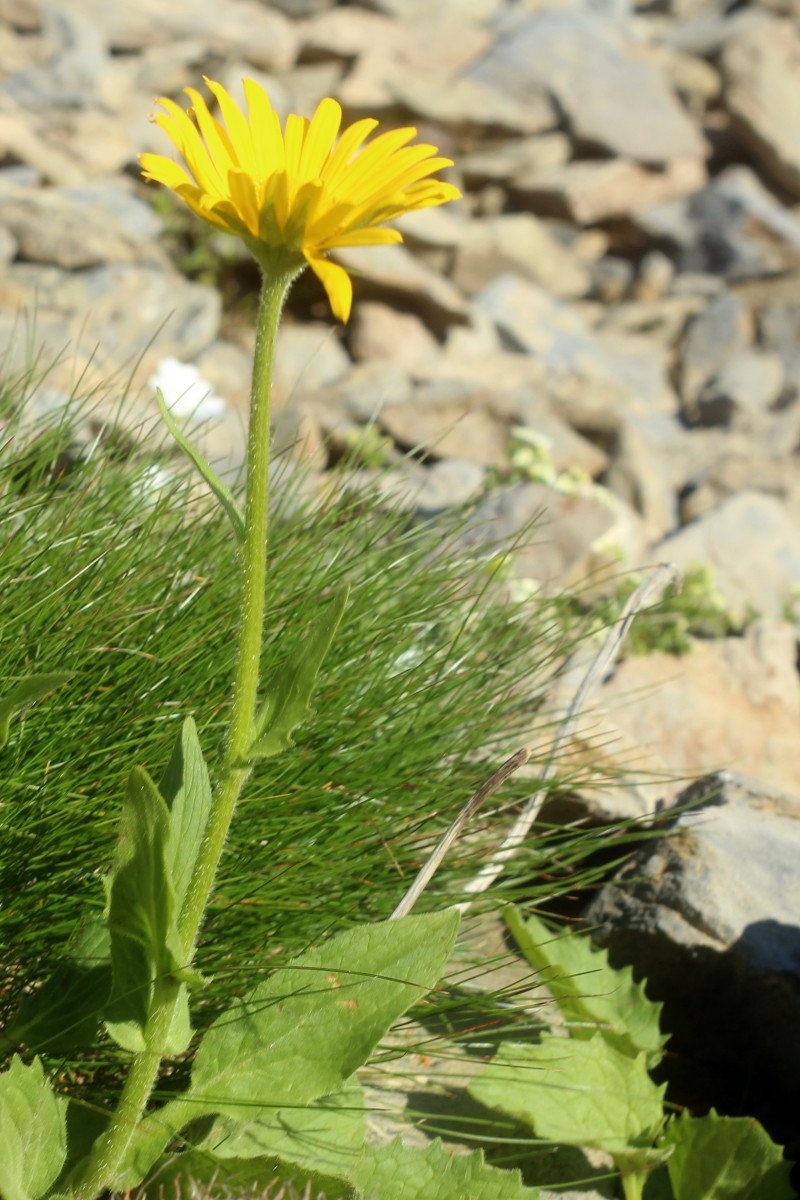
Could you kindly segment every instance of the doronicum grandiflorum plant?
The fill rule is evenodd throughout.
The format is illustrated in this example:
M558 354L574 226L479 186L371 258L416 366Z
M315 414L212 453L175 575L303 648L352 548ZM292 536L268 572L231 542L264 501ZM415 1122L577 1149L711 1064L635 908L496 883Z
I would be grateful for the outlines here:
M217 83L209 82L223 120L214 117L201 95L189 88L189 111L164 98L157 119L184 161L148 154L141 159L145 177L168 186L202 219L244 240L263 270L250 410L244 508L175 425L162 399L162 415L229 517L239 549L239 615L230 619L236 668L221 761L208 769L193 720L186 719L158 783L140 766L129 773L114 861L104 879L105 908L80 922L57 974L26 997L4 1040L23 1047L64 1011L75 1035L100 1012L108 1037L129 1057L116 1105L101 1109L68 1100L51 1087L39 1058L27 1063L15 1055L0 1077L0 1195L5 1200L35 1200L47 1196L84 1200L175 1176L176 1165L191 1177L212 1177L233 1164L264 1186L292 1169L324 1182L330 1194L382 1197L433 1195L447 1200L483 1194L506 1200L532 1195L514 1173L496 1172L477 1153L452 1161L438 1144L416 1152L398 1142L378 1153L365 1140L364 1099L353 1075L394 1022L437 983L456 937L458 914L454 909L353 927L295 958L221 1013L198 1039L193 1032L192 1007L206 983L194 963L196 947L234 812L256 764L286 750L308 711L315 680L347 607L347 588L334 592L295 652L266 681L260 678L268 557L270 390L275 343L284 300L293 281L308 264L321 281L337 318L348 319L352 296L348 274L326 256L333 247L401 240L385 223L401 214L458 198L458 189L434 176L451 163L428 145L412 145L415 129L403 129L371 137L377 122L365 119L340 132L341 110L334 100L323 101L311 121L290 115L283 130L262 88L247 80L245 114ZM8 742L14 715L69 679L54 671L15 679L0 698L0 745ZM180 1089L157 1089L165 1063L191 1050L191 1066ZM181 1152L169 1153L179 1134Z

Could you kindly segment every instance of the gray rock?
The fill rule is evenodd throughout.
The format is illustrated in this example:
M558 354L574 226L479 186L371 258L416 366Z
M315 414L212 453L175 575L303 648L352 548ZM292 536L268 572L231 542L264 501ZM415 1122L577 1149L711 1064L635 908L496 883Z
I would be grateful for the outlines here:
M471 76L524 101L545 91L551 93L566 116L574 140L649 164L663 164L678 158L701 158L704 154L704 141L658 71L629 54L612 23L598 14L576 8L564 8L510 16L503 20L493 48L471 71Z
M610 948L613 963L633 963L636 973L647 977L649 995L665 1001L664 1024L673 1034L670 1046L671 1074L698 1105L724 1094L728 1112L743 1104L747 1114L767 1122L780 1142L794 1135L791 1116L800 1101L800 1044L796 1036L800 1021L800 887L796 865L800 851L800 798L771 790L746 777L723 771L690 787L680 797L669 835L639 850L611 884L603 888L584 916L598 940Z
M20 257L33 262L51 263L61 267L80 268L99 266L109 263L166 262L156 241L161 226L151 209L122 186L108 183L97 188L53 189L48 190L0 186L3 223L16 240Z
M639 561L644 550L644 530L640 519L623 503L604 490L589 486L566 492L541 484L521 483L494 489L479 506L461 541L470 551L491 554L512 539L519 539L512 563L514 576L550 591L580 583L585 595L587 577L619 568L620 561Z
M691 322L686 337L681 358L680 375L681 398L685 411L691 416L699 395L708 382L720 373L727 364L746 348L751 327L749 315L743 302L730 294L715 299Z
M633 220L647 237L668 242L675 251L676 264L681 272L710 272L732 278L746 277L781 270L796 262L800 251L800 218L778 202L748 167L734 166L724 170L704 188L687 197L637 211Z
M800 105L798 98L800 87L800 35L793 21L773 21L753 30L749 30L727 44L721 58L725 85L724 98L741 141L773 179L796 197L800 197Z
M155 361L170 355L185 361L193 358L212 343L219 330L221 303L217 290L193 283L158 268L124 263L71 272L57 267L15 262L7 269L5 301L10 309L26 308L36 314L37 334L52 324L53 334L47 336L49 344L56 331L67 331L57 350L63 351L67 344L100 363L119 366L145 352Z
M666 376L664 357L652 343L636 347L632 339L601 338L591 331L577 308L554 299L541 288L512 275L502 275L476 295L473 303L480 314L493 322L509 346L534 356L544 364L553 376L573 373L616 384L629 391L645 407L654 410L674 407Z
M784 381L784 368L779 356L767 352L746 348L738 351L701 388L694 402L694 419L701 425L729 425L737 421L746 423L753 418L764 416L777 402L782 393Z
M14 73L4 81L4 88L9 96L25 108L37 111L50 106L84 108L92 102L99 78L106 66L106 43L101 31L96 24L81 13L72 9L48 5L43 8L45 38L56 50L49 60Z
M480 492L486 482L486 468L477 462L450 458L431 465L424 473L425 477L417 497L418 514L422 517L430 517L451 507L458 506L467 502Z
M672 561L682 568L704 563L713 566L717 586L730 606L742 615L749 610L777 617L783 613L791 592L800 584L800 531L777 498L749 490L743 491L727 499L716 508L659 543L652 551L657 558Z

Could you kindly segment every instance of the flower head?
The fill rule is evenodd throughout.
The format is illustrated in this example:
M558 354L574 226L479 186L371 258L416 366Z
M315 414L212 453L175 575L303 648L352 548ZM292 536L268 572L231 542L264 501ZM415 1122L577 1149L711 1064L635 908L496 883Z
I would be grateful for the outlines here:
M430 177L452 163L429 144L409 145L417 131L406 127L367 140L379 122L363 118L340 132L343 111L334 99L323 99L311 120L289 114L283 130L265 91L252 79L243 80L248 112L244 114L221 84L205 79L219 106L221 121L212 115L204 98L193 88L185 88L192 106L186 111L167 97L157 101L165 111L152 118L164 129L184 160L183 165L158 154L141 155L143 175L172 189L192 210L219 229L241 237L266 271L309 265L323 284L335 316L348 321L353 289L346 270L328 259L327 252L336 247L401 242L401 234L385 224L402 214L460 198L457 187Z

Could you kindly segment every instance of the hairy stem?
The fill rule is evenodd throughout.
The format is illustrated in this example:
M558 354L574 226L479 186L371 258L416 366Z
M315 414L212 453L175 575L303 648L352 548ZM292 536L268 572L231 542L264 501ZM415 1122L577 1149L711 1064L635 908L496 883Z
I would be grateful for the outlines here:
M262 645L267 563L271 384L277 333L284 300L297 271L283 270L264 280L259 310L249 420L244 538L241 553L241 587L240 618L231 717L222 772L216 787L210 816L179 920L179 932L189 960L192 955L237 802L252 767L247 757L253 735Z
M188 964L191 960L236 804L252 768L247 756L252 741L260 671L267 568L271 383L278 326L286 295L297 270L282 263L263 283L259 312L253 374L248 439L246 497L241 562L240 616L231 716L222 768L215 790L206 830L179 918L178 929ZM167 980L157 986L152 1009L145 1032L146 1050L134 1055L118 1104L103 1135L98 1139L81 1172L73 1194L75 1200L93 1200L104 1191L114 1188L126 1155L156 1083L174 1015L180 984Z

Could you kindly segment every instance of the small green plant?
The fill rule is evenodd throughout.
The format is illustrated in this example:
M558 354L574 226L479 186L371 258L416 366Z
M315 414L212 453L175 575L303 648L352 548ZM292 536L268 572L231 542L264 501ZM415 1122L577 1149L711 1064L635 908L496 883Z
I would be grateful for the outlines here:
M503 1041L493 1059L469 1087L473 1097L488 1108L518 1120L546 1141L603 1151L610 1156L620 1177L624 1200L639 1200L650 1195L666 1200L788 1200L795 1195L789 1183L789 1165L757 1120L720 1117L713 1111L705 1117L669 1116L664 1109L664 1086L655 1085L648 1072L660 1061L667 1039L659 1029L660 1006L647 999L643 985L634 984L630 968L612 970L606 952L593 948L588 938L571 932L555 932L536 916L525 920L513 905L506 912L508 926L525 958L535 967L556 1003L562 1021L534 1042Z

